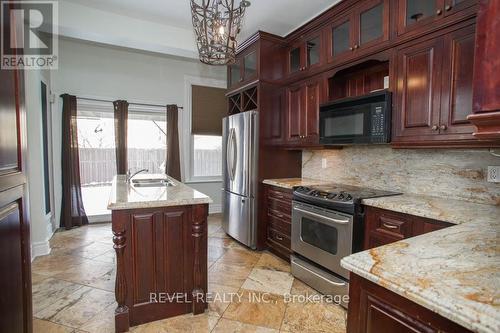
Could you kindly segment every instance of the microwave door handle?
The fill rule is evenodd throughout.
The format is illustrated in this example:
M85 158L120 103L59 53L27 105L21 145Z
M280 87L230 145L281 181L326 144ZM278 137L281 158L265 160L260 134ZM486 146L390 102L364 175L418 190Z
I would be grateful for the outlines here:
M295 210L308 215L313 216L320 219L330 221L336 224L347 224L351 221L347 220L344 220L336 219L328 217L315 213L305 210L295 207L294 206L294 210Z

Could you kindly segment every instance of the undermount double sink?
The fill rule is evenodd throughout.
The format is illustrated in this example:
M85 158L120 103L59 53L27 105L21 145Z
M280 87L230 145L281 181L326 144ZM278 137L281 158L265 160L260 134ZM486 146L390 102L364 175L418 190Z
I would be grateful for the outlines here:
M150 178L140 178L138 179L132 179L131 181L133 186L136 187L168 187L175 186L175 184L169 180L168 179Z

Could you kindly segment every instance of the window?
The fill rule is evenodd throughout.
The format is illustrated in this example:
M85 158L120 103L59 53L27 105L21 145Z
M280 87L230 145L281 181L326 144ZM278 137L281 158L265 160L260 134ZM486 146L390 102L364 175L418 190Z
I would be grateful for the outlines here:
M184 109L179 112L181 123L178 128L181 141L181 165L183 173L183 180L188 183L205 182L222 182L222 120L227 114L227 103L225 95L227 88L227 81L189 76L185 76L185 98Z
M133 172L143 169L147 169L149 173L164 174L166 165L166 116L165 109L159 109L158 112L146 111L132 111L133 105L130 105L128 114L127 145L127 152L128 168Z
M192 166L193 168L192 173L193 177L201 177L205 178L222 177L222 136L197 135L193 135L193 147Z
M111 182L116 173L115 139L114 134L114 120L113 107L111 103L107 105L95 105L79 101L77 118L81 184L83 204L90 222L96 222L100 221L98 217L109 215L111 213L107 209L107 203L111 187Z

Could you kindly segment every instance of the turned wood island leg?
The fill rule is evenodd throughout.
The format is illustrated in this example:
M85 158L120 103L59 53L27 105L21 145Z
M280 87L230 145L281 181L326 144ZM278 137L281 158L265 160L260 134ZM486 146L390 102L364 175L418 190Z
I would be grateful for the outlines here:
M124 253L126 245L125 231L122 227L120 230L114 230L116 226L113 226L113 241L116 254L116 265L115 296L118 305L115 311L115 332L127 332L129 329L129 309L125 304L127 292L126 278L124 264Z
M194 315L199 314L204 312L207 307L206 299L207 285L207 225L208 205L195 205L192 210L192 224L193 250L193 285L192 298L193 302L192 311Z

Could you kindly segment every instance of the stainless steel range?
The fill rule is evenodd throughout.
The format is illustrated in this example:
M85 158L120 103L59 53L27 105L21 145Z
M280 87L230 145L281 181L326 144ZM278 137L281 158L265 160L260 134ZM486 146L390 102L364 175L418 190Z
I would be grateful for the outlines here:
M294 192L294 198L292 212L292 233L291 246L294 253L291 259L293 275L317 290L327 295L341 296L344 301L340 303L347 308L346 298L342 296L348 295L349 277L348 271L340 266L340 260L344 257L361 250L363 241L364 215L361 199L397 195L397 193L337 184L319 186L305 187L295 187Z

